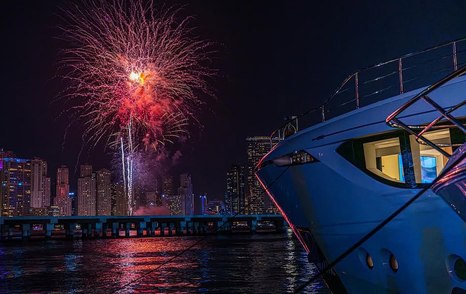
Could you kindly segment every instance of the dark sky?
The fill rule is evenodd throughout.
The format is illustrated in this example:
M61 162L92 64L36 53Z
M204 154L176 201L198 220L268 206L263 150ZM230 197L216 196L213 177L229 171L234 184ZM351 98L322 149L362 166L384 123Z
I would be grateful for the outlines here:
M231 163L246 161L246 136L267 135L282 123L282 118L318 105L338 86L345 77L359 68L448 41L466 36L466 1L326 1L218 1L176 1L185 7L185 14L195 15L200 34L218 44L218 77L212 85L218 95L199 114L204 129L194 132L191 139L182 148L183 157L175 172L191 172L196 194L207 192L211 198L222 198L225 187L225 173ZM74 124L66 133L69 117L61 115L62 102L54 101L63 85L55 77L60 49L66 45L57 39L60 9L70 4L65 1L36 1L0 0L1 99L0 110L0 148L14 151L18 156L27 158L38 156L49 161L49 173L54 178L57 165L64 164L75 168L82 145L79 124ZM92 149L85 147L78 163L90 162L98 168L111 166L102 145Z

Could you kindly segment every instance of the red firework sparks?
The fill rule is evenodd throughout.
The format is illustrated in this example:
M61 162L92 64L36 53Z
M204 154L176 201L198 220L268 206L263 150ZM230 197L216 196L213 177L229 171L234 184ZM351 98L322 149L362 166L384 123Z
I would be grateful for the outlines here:
M65 79L72 82L66 94L85 121L87 127L85 133L87 140L95 144L103 139L111 143L128 134L127 130L130 126L135 148L157 148L157 145L171 142L186 130L188 121L195 118L195 110L201 103L196 93L208 93L207 80L213 73L207 66L212 45L196 37L190 22L191 18L179 18L179 10L169 9L163 12L154 10L153 1L125 1L113 0L109 2L100 0L84 3L81 7L65 11L67 25L63 30L67 39L73 42L74 47L66 50L63 64L66 71Z

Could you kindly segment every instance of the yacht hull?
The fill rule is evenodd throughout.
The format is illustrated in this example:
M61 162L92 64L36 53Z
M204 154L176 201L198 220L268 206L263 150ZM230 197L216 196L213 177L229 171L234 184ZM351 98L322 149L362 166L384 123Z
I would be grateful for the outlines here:
M285 217L311 257L317 250L328 264L333 261L419 192L421 187L408 187L404 185L387 183L341 155L339 149L347 141L394 132L386 124L384 118L415 95L419 91L413 91L352 112L304 130L279 143L259 164L256 176ZM445 200L430 189L411 205L353 252L336 265L334 269L344 288L350 293L451 293L460 289L466 289L466 281L456 267L459 260L466 260L466 224ZM466 79L462 77L443 85L431 98L444 107L461 103L466 92ZM403 117L409 123L429 122L437 116L425 105L420 104ZM309 163L292 165L276 165L273 161L296 151L304 151L316 160ZM466 110L458 110L455 116L466 117Z

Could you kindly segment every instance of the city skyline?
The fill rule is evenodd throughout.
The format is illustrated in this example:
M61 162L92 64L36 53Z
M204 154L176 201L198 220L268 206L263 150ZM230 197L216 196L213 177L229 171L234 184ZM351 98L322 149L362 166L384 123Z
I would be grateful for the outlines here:
M282 118L302 112L318 105L332 93L346 76L361 67L458 38L463 37L464 18L460 13L465 4L459 1L421 5L419 1L398 4L386 3L359 4L341 3L311 3L266 5L223 1L189 2L178 1L182 5L186 5L186 14L195 15L202 36L219 44L218 62L219 77L213 83L217 96L200 115L201 131L195 133L182 144L167 154L166 166L172 168L174 175L189 171L192 175L193 184L196 193L207 193L210 197L222 198L224 190L224 176L232 163L246 163L244 151L247 145L244 139L253 136L266 136L282 124ZM63 113L64 104L58 97L65 85L55 79L60 57L60 49L67 46L55 28L63 23L57 15L60 8L69 5L63 0L42 2L6 1L1 3L3 24L0 31L3 38L2 55L6 57L2 74L2 103L5 110L0 117L0 125L9 127L2 128L0 146L25 158L39 157L47 159L50 169L54 170L62 164L68 165L71 178L78 178L80 165L88 162L99 168L111 168L112 155L102 146L87 146L82 140L83 127L76 119ZM390 22L389 15L395 15L400 11L411 12L419 20L415 23L405 16L396 22ZM440 12L446 17L436 17L435 12ZM347 14L349 10L353 11L350 18ZM364 26L372 30L360 30ZM20 112L22 120L16 119Z
M73 181L70 177L69 168L63 164L57 169L55 181L49 176L47 160L36 158L31 159L19 158L13 152L0 150L0 181L2 185L0 189L0 199L2 215L7 216L35 215L39 216L52 215L62 216L71 215L84 216L103 215L129 215L130 212L125 191L119 179L110 170L103 168L96 171L90 163L82 164L79 168L80 172L75 193L70 187ZM194 192L191 174L183 173L179 175L179 181L175 181L171 175L167 175L160 179L156 177L152 179L153 183L144 183L148 186L135 186L135 200L132 207L140 214L160 214L187 215L216 213L231 214L277 213L277 212L253 175L254 169L258 162L270 149L276 140L271 141L266 137L257 136L247 138L248 146L247 152L248 160L246 165L238 164L232 164L224 179L225 188L223 197L208 199L206 194ZM51 184L55 183L55 193L51 193L52 189ZM179 182L178 189L174 187ZM212 211L213 204L216 208Z

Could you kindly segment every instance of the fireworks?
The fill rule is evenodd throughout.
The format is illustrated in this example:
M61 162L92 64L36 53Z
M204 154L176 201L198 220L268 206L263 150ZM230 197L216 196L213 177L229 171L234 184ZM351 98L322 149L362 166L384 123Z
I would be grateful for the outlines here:
M195 116L196 110L202 102L198 97L202 94L209 94L207 82L212 73L208 66L212 45L196 37L190 18L179 18L180 11L170 8L164 11L156 11L153 2L140 0L132 1L114 0L109 2L98 0L84 3L81 7L65 11L67 25L62 29L66 39L72 42L73 47L66 49L63 60L64 78L71 82L65 94L83 119L86 126L84 137L90 144L94 145L101 141L120 150L122 159L123 173L129 198L131 198L133 166L132 161L135 152L142 150L157 150L167 143L172 143L182 134L187 132L187 127L191 121L197 121Z

